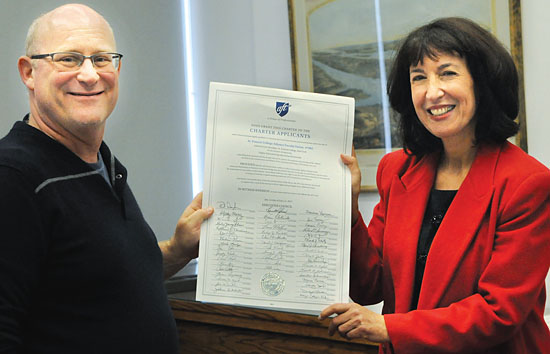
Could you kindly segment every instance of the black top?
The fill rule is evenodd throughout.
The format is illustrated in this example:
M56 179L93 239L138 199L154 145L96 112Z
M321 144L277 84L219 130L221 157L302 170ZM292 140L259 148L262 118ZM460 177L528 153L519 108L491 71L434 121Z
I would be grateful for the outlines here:
M0 220L2 227L0 237L0 353L88 354L97 353L154 353L177 354L178 339L175 323L164 288L162 257L156 238L146 222L126 181L126 170L103 143L99 150L106 165L111 185L107 184L99 171L95 170L64 146L36 129L22 122L17 122L7 136L0 141Z
M417 308L420 290L429 250L439 227L453 199L457 192L456 190L438 190L434 189L430 194L419 237L417 249L417 253L415 275L414 288L411 303L411 311Z

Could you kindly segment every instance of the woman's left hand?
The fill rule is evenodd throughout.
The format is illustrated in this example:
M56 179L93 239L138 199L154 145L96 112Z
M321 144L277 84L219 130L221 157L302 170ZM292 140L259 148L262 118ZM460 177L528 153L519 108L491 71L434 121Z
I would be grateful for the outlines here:
M341 154L340 156L342 161L349 169L351 173L352 189L352 211L352 227L356 223L359 217L358 198L360 193L361 185L361 173L354 148L352 147L352 156Z
M329 327L329 335L333 335L337 330L343 338L350 339L361 338L378 343L389 342L389 336L386 327L383 315L375 313L356 303L341 303L334 304L324 309L319 316L320 321L334 314L338 315L331 319Z

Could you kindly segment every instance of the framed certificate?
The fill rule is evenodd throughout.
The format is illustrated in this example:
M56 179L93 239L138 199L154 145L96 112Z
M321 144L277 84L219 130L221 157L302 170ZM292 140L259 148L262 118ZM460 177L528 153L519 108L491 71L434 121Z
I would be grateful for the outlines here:
M211 83L210 88L207 125L203 204L214 206L215 211L211 218L202 223L196 298L201 301L281 309L288 311L320 311L331 303L348 301L351 212L351 176L349 170L340 159L340 154L351 154L353 129L354 99L346 97L230 84Z

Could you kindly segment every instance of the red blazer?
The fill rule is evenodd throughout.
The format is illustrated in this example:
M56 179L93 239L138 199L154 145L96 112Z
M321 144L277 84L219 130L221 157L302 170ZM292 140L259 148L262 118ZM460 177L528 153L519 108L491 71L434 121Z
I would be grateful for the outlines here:
M384 301L383 313L391 343L380 347L382 351L398 353L530 353L550 353L550 333L543 317L545 302L545 280L550 264L550 170L514 145L507 143L497 146L481 146L469 173L457 193L442 222L429 251L417 310L410 311L415 268L417 243L424 213L430 191L433 186L438 156L428 156L419 160L400 151L386 155L379 164L377 181L380 197L368 229L361 218L352 229L350 295L354 301L364 305Z

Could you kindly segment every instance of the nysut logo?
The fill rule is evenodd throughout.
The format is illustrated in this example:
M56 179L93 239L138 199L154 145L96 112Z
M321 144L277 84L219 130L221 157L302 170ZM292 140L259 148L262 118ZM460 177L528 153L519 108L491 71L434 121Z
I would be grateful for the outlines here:
M289 111L290 105L288 102L276 102L276 113L281 117L285 116Z

